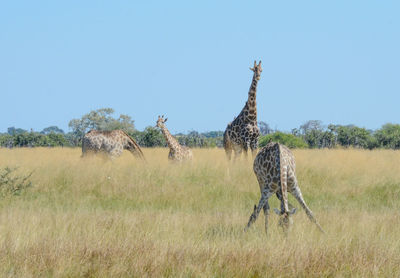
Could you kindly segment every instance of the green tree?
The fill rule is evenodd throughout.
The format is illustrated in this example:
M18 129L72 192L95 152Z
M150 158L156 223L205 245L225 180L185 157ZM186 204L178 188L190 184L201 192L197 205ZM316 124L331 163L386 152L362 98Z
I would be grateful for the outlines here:
M131 133L132 136L140 146L149 147L153 147L166 146L166 142L164 138L164 137L159 129L151 126L147 126L143 132L137 131Z
M50 126L48 127L43 129L40 133L45 134L55 133L56 134L64 134L64 131L56 126Z
M259 141L259 146L262 147L269 143L270 142L277 142L285 145L289 147L290 148L307 148L308 146L306 142L300 137L297 137L293 135L294 134L279 132L280 131L261 137Z
M388 124L383 125L380 129L375 132L375 136L378 145L385 148L400 149L400 125L398 124L386 123Z
M25 133L29 131L20 128L10 127L7 129L7 133L10 135L15 135Z
M135 129L134 128L134 122L130 116L121 114L117 119L113 118L112 115L115 111L111 108L103 108L91 111L87 114L83 115L80 119L72 119L69 123L69 127L72 131L72 135L75 146L79 144L84 134L88 131L92 129L107 131L121 129L129 133L133 133Z

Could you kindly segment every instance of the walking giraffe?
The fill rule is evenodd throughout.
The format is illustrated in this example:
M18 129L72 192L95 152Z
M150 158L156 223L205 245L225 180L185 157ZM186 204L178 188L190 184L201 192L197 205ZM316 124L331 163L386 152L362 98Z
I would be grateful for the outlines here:
M127 133L122 130L105 131L91 130L85 134L82 141L82 157L90 153L94 153L103 152L107 154L112 158L115 158L121 155L124 149L128 150L134 155L139 158L144 159L143 153L139 146Z
M224 133L224 138L223 143L226 154L230 161L232 150L235 152L235 159L240 156L243 149L246 156L248 149L251 149L254 158L257 151L258 145L258 140L260 132L257 123L257 118L256 95L257 86L262 70L260 61L258 66L254 60L254 67L250 69L254 72L252 81L248 95L248 99L244 107L238 116L230 123L228 125Z
M158 119L156 123L156 126L160 128L167 142L168 146L170 150L168 157L171 161L178 161L191 160L193 156L192 151L188 148L179 144L179 143L171 134L166 127L165 124L168 118L166 118L158 116Z
M324 232L322 228L317 221L303 199L301 191L299 187L295 173L295 160L291 151L285 146L275 142L271 142L261 149L254 160L253 169L259 183L261 193L261 197L258 206L254 205L254 210L245 229L246 230L255 222L262 208L265 215L265 230L267 234L268 227L269 205L268 200L272 195L276 194L281 203L281 210L273 209L281 217L278 224L283 228L285 235L293 222L290 216L296 212L295 208L288 209L292 206L288 202L288 191L292 194L300 204L305 211L309 219L316 224L320 231Z

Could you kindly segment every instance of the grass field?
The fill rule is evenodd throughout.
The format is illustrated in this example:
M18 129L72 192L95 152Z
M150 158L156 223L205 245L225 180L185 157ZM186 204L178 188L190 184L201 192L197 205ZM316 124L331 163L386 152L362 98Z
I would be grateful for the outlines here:
M148 163L143 165L128 153L112 162L97 158L80 158L80 149L0 149L0 167L19 167L15 174L23 176L34 170L31 180L33 185L16 196L8 195L0 198L0 277L7 277L400 277L400 151L330 150L295 150L299 183L306 201L327 233L323 236L307 218L303 210L294 215L294 226L286 239L277 225L278 216L271 214L269 235L265 235L263 213L247 233L242 232L254 205L258 202L260 194L250 159L232 165L226 161L224 151L218 149L194 150L195 161L187 165L170 165L167 160L168 151L164 149L143 149ZM274 196L270 203L272 208L279 206ZM290 201L300 207L291 196Z

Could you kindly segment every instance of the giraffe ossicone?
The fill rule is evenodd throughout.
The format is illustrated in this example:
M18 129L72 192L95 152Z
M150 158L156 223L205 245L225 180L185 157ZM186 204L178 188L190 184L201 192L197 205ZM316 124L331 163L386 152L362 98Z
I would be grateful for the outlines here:
M109 157L114 158L118 157L122 154L123 150L128 150L135 156L141 159L145 160L143 153L140 147L133 138L129 136L126 132L122 130L104 131L95 130L91 130L85 134L82 141L82 156L85 156L91 153L106 153Z
M228 124L223 136L223 143L226 154L229 160L231 159L232 150L235 154L235 159L239 157L243 150L247 157L247 152L250 148L254 157L257 152L258 145L258 141L260 133L257 122L257 112L256 97L257 85L261 75L262 70L261 65L261 61L257 64L254 60L254 67L249 69L254 72L248 95L248 99L240 113L233 121Z
M246 231L256 220L262 208L265 216L265 232L267 233L268 229L269 205L268 200L272 195L276 195L281 202L281 210L275 209L275 211L280 217L278 224L282 227L286 235L293 222L291 216L297 211L288 201L288 192L290 192L300 204L305 211L308 217L318 228L322 232L324 232L322 228L305 202L298 184L295 171L296 166L294 157L291 151L285 146L275 142L271 142L261 149L254 160L253 169L258 181L261 193L261 197L257 206L256 204L245 229Z
M160 128L167 142L168 146L170 150L168 157L169 160L179 162L187 160L191 160L193 158L193 154L192 152L188 147L180 145L178 141L174 138L166 127L165 124L168 118L164 119L164 115L160 116L158 116L158 119L156 123L156 126Z

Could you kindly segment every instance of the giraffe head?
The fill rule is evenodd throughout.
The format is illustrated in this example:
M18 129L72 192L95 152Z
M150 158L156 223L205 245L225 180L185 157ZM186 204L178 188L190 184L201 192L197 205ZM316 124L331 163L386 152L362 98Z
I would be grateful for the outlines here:
M275 208L274 210L276 214L280 215L281 216L278 222L278 224L283 230L286 235L289 229L290 229L291 225L293 225L293 221L291 217L295 212L296 214L296 208L294 208L291 210L287 212L283 212Z
M158 116L158 119L156 123L156 127L162 128L163 126L164 128L164 123L166 122L168 118L165 118L164 120L164 115L160 116Z
M250 68L250 71L251 69L254 73L256 79L259 80L260 80L260 78L262 70L261 65L261 60L257 66L256 60L255 62L254 60L254 64L253 68Z

